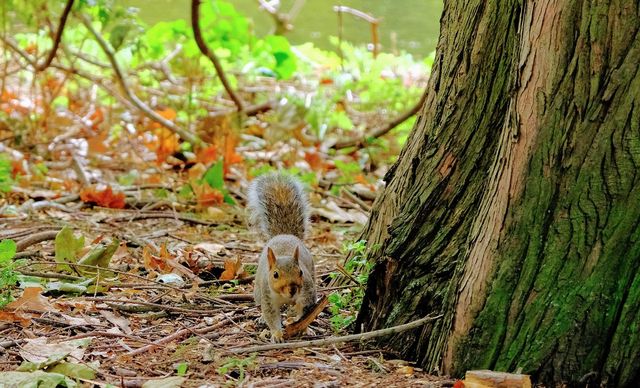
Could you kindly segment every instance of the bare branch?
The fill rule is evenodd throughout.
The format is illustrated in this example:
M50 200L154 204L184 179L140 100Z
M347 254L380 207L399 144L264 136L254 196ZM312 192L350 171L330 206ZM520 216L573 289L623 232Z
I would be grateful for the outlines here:
M85 14L78 14L80 20L96 39L99 44L106 55L115 73L117 79L126 96L131 102L135 106L147 116L177 134L183 139L195 145L202 145L202 140L194 134L179 127L174 123L164 118L154 111L137 97L129 87L122 70L119 65L116 59L113 51L109 45L99 33L95 29Z
M354 146L361 148L365 146L367 142L367 139L373 138L377 138L384 135L411 117L419 112L425 101L427 96L427 92L425 89L418 103L410 109L381 127L372 131L371 132L360 137L356 137L336 143L333 147L335 149L342 149Z
M44 63L35 66L35 71L42 71L51 65L53 60L56 55L57 50L61 41L62 36L66 23L74 2L74 0L68 0L61 16L59 24L54 40L54 44L49 54Z
M253 346L242 348L234 348L228 350L235 354L257 352L280 349L292 349L315 346L322 346L359 340L364 340L394 334L416 328L421 326L428 322L441 318L443 314L435 316L429 316L401 325L379 330L356 334L337 337L331 337L315 340L280 343Z
M238 111L243 111L244 104L240 97L235 92L228 81L217 56L210 50L203 39L199 23L200 18L199 13L200 0L192 0L191 5L191 9L192 27L195 40L201 52L212 62L221 81L226 91L235 104Z

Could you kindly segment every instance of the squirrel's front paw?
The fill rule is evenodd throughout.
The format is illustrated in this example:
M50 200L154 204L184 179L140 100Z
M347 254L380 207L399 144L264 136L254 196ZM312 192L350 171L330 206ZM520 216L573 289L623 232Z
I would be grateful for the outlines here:
M272 330L271 333L271 341L275 343L278 343L283 342L283 331L280 329L276 330Z

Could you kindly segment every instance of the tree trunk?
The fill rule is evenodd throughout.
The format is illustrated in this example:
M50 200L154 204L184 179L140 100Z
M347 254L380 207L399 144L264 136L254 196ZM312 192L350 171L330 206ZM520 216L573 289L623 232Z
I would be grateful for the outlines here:
M399 159L386 176L387 186L378 198L364 232L374 265L357 323L365 331L399 324L436 312L445 317L421 329L395 335L387 344L406 357L414 357L426 370L460 375L469 368L531 373L537 381L550 384L599 382L615 386L640 384L640 77L640 12L637 0L497 0L445 1L435 64L422 113Z

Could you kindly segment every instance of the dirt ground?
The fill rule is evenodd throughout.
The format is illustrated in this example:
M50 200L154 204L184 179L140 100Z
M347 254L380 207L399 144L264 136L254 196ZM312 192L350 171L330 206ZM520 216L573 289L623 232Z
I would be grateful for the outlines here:
M22 319L0 324L0 371L14 371L32 353L47 353L42 349L70 340L91 339L78 355L66 359L88 366L96 372L94 378L77 380L87 386L173 386L322 387L345 386L451 386L453 381L428 375L384 350L384 343L347 343L318 348L284 349L248 354L235 354L232 349L267 343L265 326L258 323L259 310L252 301L251 269L262 247L255 234L245 228L242 211L215 222L181 216L169 207L159 205L155 208L120 210L86 206L76 199L59 206L44 206L19 219L6 219L1 222L0 240L10 238L29 245L18 255L27 261L20 270L25 274L49 281L78 282L84 277L54 271L52 235L64 225L85 236L86 241L95 242L102 238L118 238L121 242L108 267L114 271L97 276L95 289L79 294L50 289L35 296L40 305L22 312ZM355 238L357 227L319 222L316 216L308 243L316 261L320 295L330 293L329 276L345 258L340 248L344 240ZM329 320L330 314L325 310L312 324L302 340L328 337L336 334ZM216 281L229 258L242 261L249 277L232 281ZM179 273L187 281L180 285L161 283L162 260L169 262L167 272ZM25 239L46 235L50 236L43 241L29 241Z

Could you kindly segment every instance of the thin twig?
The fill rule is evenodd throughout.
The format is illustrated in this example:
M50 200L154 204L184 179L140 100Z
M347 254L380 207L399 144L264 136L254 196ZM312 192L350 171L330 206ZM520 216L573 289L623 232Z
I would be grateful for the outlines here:
M123 72L115 57L115 54L110 46L92 25L88 17L83 14L79 14L78 16L87 29L91 32L107 57L115 73L117 79L126 96L131 102L135 106L148 117L177 134L183 139L195 145L203 145L202 140L196 135L179 127L173 122L166 119L154 111L137 97L133 92L128 85Z
M201 29L199 24L200 18L199 14L200 0L192 0L191 5L191 18L193 31L195 40L200 50L213 64L222 84L229 96L233 101L238 111L241 112L244 110L244 104L240 97L235 93L225 75L220 62L216 55L210 50L203 39Z
M368 133L361 137L355 137L344 141L338 142L332 147L335 149L342 149L354 146L360 148L364 147L367 143L367 139L373 138L377 138L384 135L411 117L418 113L424 104L428 93L424 91L418 103L409 110L389 122L385 125Z
M260 345L242 348L234 348L228 350L235 354L257 352L280 349L294 349L313 346L324 346L333 344L360 340L364 340L398 333L419 327L430 321L441 318L443 315L442 314L435 316L428 316L405 324L383 329L362 333L337 337L331 337L322 339L284 343L277 343L264 345Z
M17 252L22 251L30 246L41 242L55 239L56 235L58 234L59 230L54 230L52 231L45 231L37 233L32 234L20 240L16 244L16 248Z
M49 67L56 55L57 50L61 41L62 35L69 15L74 2L74 0L68 0L61 16L58 28L54 39L54 43L52 48L49 54L44 63L35 66L36 71L42 71Z
M112 222L121 222L138 220L145 219L156 219L163 218L174 219L195 224L203 225L208 226L216 226L220 224L216 222L212 222L201 220L191 217L179 214L175 214L166 212L146 212L129 216L115 217L109 220Z
M219 329L225 325L226 325L226 322L220 322L214 325L202 327L203 326L199 325L193 328L185 328L165 337L153 342L153 343L131 351L126 354L129 356L139 355L153 349L166 344L174 340L180 339L190 334L202 335Z

